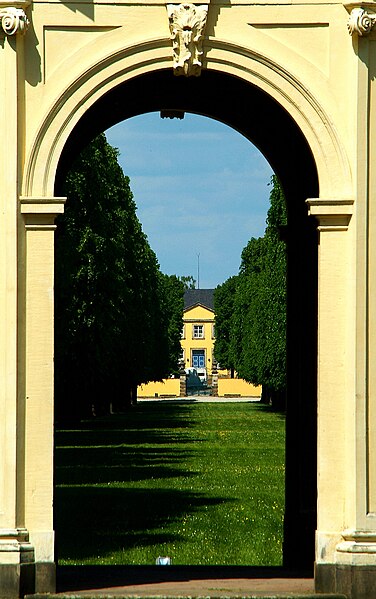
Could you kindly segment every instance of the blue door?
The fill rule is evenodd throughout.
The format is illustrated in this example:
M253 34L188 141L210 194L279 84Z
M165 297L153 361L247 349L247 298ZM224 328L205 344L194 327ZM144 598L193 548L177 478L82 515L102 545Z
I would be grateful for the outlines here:
M204 368L205 366L205 350L192 350L192 366L195 368Z

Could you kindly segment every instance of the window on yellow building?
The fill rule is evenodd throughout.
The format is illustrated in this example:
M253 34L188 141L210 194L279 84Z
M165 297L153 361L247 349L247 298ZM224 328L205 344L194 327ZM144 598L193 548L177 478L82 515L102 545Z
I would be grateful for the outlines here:
M196 339L203 339L204 337L204 325L193 325L193 338Z
M184 339L185 339L185 325L183 325L181 332L181 338Z

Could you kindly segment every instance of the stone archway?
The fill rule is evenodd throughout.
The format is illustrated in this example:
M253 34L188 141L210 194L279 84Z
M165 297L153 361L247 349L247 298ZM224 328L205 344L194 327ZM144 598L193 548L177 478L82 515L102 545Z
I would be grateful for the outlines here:
M0 12L1 25L7 37L0 46L0 70L6 83L2 91L0 120L4 137L0 160L2 232L0 236L0 303L5 322L1 344L0 455L4 457L0 485L0 589L3 595L16 596L27 590L52 590L54 570L52 511L53 363L53 245L54 217L63 210L64 199L57 196L60 177L79 142L115 120L153 109L188 110L223 120L249 137L265 153L283 183L289 203L290 316L289 378L294 381L289 422L288 473L287 532L286 559L292 564L300 554L307 563L313 526L316 482L305 488L306 471L315 468L316 405L318 414L316 569L317 590L345 592L357 599L368 597L376 579L372 555L376 552L374 401L372 391L374 316L371 299L376 275L372 238L375 219L373 207L374 95L375 47L373 37L364 37L372 28L376 18L357 8L352 13L349 29L354 36L352 45L347 30L348 15L342 4L256 4L212 0L207 6L206 31L200 31L199 78L175 78L172 74L176 37L171 41L169 18L172 8L152 0L140 5L136 3L32 3L16 0ZM319 249L316 262L315 221L307 217L307 207L318 223ZM195 11L195 4L186 4L183 9ZM318 263L318 294L315 286Z
M316 420L317 402L316 398L317 346L317 238L315 222L308 215L304 198L318 195L318 185L316 167L308 144L285 110L261 90L231 75L203 70L200 78L176 78L168 69L137 77L111 90L93 105L79 121L68 139L60 158L55 185L55 195L60 196L60 182L64 177L66 169L77 153L97 133L130 116L151 111L160 111L170 114L175 111L200 113L225 122L242 133L260 148L272 164L283 182L288 204L289 218L289 231L287 237L289 272L289 322L288 327L290 376L287 434L287 482L284 551L284 563L290 567L310 569L314 560L314 536L316 525ZM300 534L305 529L304 541Z

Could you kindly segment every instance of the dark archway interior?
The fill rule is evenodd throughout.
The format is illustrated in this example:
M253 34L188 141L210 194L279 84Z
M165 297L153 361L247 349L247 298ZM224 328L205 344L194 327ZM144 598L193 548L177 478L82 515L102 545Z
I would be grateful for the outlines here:
M155 111L186 111L217 119L238 131L255 144L268 160L282 183L288 204L288 228L284 233L288 250L288 376L286 471L286 498L284 556L285 566L301 569L312 568L314 560L314 536L316 525L316 445L317 391L316 375L317 367L317 239L315 221L308 217L305 201L307 197L318 197L318 180L316 166L308 144L301 131L284 108L259 88L235 77L214 71L203 71L199 78L175 77L172 72L164 70L141 76L120 85L106 94L87 111L72 132L63 150L56 175L55 194L61 196L61 186L70 165L81 149L95 136L118 122L143 113Z

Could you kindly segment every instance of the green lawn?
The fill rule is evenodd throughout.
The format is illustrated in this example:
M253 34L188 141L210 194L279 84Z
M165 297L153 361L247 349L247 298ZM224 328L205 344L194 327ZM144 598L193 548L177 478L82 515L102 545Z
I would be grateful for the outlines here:
M246 403L208 403L142 402L132 411L124 415L85 421L74 429L57 430L55 460L55 526L57 538L57 556L60 564L154 564L156 556L171 556L173 565L280 565L282 560L282 537L284 506L284 445L285 425L283 416L262 405Z

